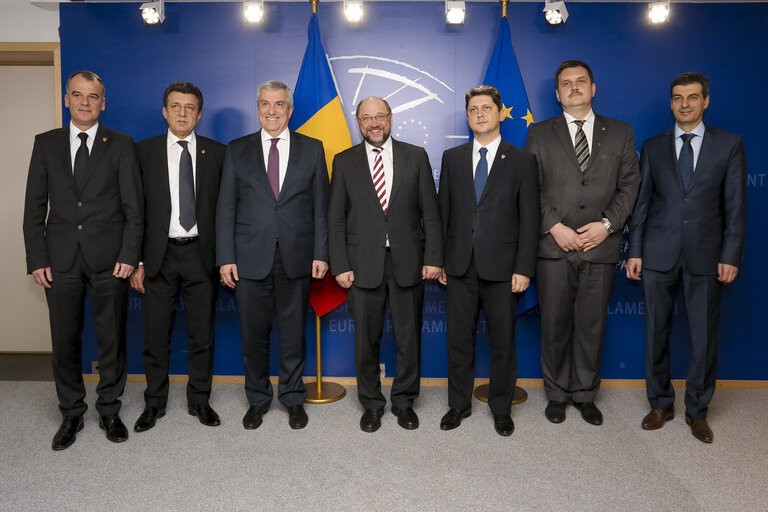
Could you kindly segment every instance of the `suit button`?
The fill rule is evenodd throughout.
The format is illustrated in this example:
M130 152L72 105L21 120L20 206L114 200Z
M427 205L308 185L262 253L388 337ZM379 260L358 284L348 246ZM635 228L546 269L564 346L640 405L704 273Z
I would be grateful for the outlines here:
M583 187L584 186L588 185L588 181L587 180L583 180L582 183Z
M587 207L584 205L580 205L580 209L583 210Z
M684 202L688 202L689 200L690 199L686 197L685 199L684 197Z
M78 230L82 230L83 228L83 226L82 225L78 225L77 228Z
M476 209L475 212L477 214L479 214L479 209Z
M79 207L83 206L82 205L82 202L79 201L75 204Z
M687 221L689 220L685 219L683 221L684 224L686 224L689 222Z
M279 211L279 207L277 206L275 206L275 210L276 212Z

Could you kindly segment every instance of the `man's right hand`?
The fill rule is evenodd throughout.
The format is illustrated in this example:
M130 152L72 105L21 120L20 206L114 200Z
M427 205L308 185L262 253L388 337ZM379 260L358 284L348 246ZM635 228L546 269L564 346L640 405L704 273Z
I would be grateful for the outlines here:
M345 289L349 289L352 285L355 279L353 271L348 271L337 275L335 278L338 285Z
M642 258L628 258L626 268L626 274L627 278L634 280L640 280L642 272Z
M131 275L129 282L131 287L141 293L144 293L145 291L143 283L145 275L144 266L139 264L135 269Z
M566 252L583 250L584 246L584 243L580 236L572 229L559 222L550 228L549 232L553 237L556 242L561 249Z
M236 285L239 280L237 268L237 264L227 264L220 267L220 271L221 283L229 287L234 289Z
M46 288L51 288L52 276L52 272L51 267L44 267L46 268L35 269L32 273L35 283Z

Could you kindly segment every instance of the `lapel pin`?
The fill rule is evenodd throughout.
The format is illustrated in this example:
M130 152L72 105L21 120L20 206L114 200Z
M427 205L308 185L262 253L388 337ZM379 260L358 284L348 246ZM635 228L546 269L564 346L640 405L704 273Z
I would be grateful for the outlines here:
M107 142L107 137L103 137L102 141L105 142Z
M501 157L501 159L505 159L506 155L504 154L502 154Z
M203 154L205 154L206 150L205 152L205 149L202 149L201 152Z
M604 127L602 127L602 131L606 131L606 128Z

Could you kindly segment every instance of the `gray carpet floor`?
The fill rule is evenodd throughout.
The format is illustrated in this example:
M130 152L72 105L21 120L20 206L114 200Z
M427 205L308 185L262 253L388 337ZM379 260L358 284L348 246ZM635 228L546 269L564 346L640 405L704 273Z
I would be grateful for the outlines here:
M509 439L496 435L487 405L475 401L472 414L457 431L441 432L438 422L446 409L447 392L445 387L424 387L416 408L422 424L415 432L401 429L388 408L378 433L362 433L357 426L361 412L353 386L343 400L331 404L307 406L310 421L306 430L292 431L287 424L287 412L275 401L259 430L247 431L240 424L247 405L240 385L217 384L211 402L224 422L218 428L205 427L187 414L183 384L172 384L168 413L153 430L139 434L132 431L125 444L107 442L92 407L86 415L86 426L70 449L54 453L49 445L60 421L52 382L0 382L0 511L198 511L285 511L467 511L768 511L768 422L768 390L718 390L708 416L716 441L709 446L694 439L684 422L682 396L677 400L678 416L659 431L645 432L638 425L648 406L642 389L603 388L598 403L606 416L603 427L588 426L571 406L565 423L553 426L542 415L546 403L542 388L529 388L529 400L513 409L516 430ZM142 409L143 384L129 382L123 400L122 418L130 429ZM94 404L94 383L88 383L88 402Z

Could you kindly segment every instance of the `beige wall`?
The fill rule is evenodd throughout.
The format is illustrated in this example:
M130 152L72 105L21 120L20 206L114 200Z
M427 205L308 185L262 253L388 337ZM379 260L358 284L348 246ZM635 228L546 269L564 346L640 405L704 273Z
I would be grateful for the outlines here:
M25 253L21 228L27 172L33 143L34 135L55 127L54 84L54 66L0 66L0 82L2 89L0 96L0 110L3 114L3 121L0 125L0 152L3 156L2 172L3 178L0 190L0 250L0 282L4 283L0 299L0 352L16 351L23 352L50 352L51 346L48 313L43 290L33 283L31 276L26 275Z

